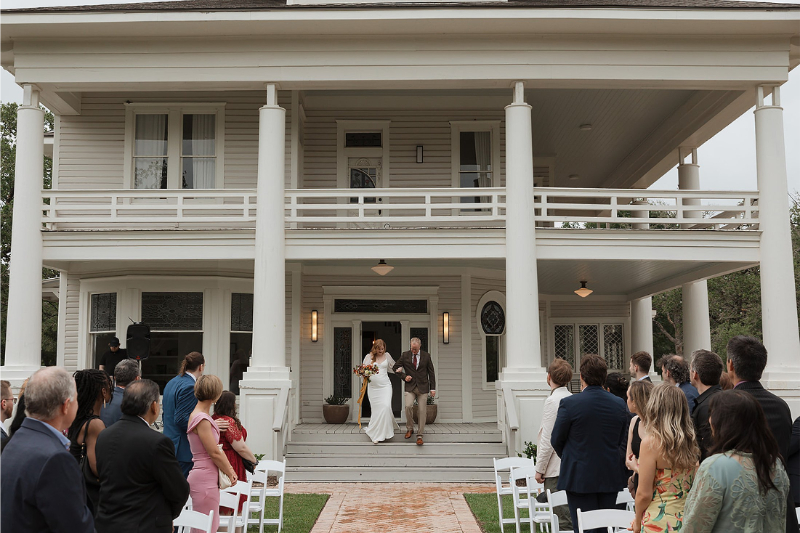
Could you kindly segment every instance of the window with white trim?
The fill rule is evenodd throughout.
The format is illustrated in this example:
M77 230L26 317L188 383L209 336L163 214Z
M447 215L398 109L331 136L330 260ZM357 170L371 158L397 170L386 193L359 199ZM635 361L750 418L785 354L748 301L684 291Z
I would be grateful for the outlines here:
M479 333L481 337L482 367L482 382L484 391L493 389L495 381L499 378L499 374L505 365L505 327L506 323L505 310L505 295L497 291L489 291L482 296L476 308L476 320Z
M577 375L581 358L585 355L591 353L598 354L606 360L609 371L625 371L625 348L624 325L622 321L587 321L561 322L552 324L553 354L555 358L561 358L568 361Z
M248 368L252 350L253 322L253 293L231 293L231 302L230 344L229 373L229 390L235 394L240 394L240 382Z
M117 293L96 293L90 295L90 342L93 363L91 367L96 368L99 363L99 359L105 352L109 350L109 342L116 336Z
M224 128L224 104L207 104L187 106L139 106L130 104L126 113L127 129L126 144L128 148L129 157L126 163L126 174L129 178L130 187L134 189L210 189L222 187Z
M451 122L451 140L452 158L453 187L460 188L483 188L499 186L499 145L500 125L499 121L463 121L461 122ZM461 203L481 203L481 196L460 198Z

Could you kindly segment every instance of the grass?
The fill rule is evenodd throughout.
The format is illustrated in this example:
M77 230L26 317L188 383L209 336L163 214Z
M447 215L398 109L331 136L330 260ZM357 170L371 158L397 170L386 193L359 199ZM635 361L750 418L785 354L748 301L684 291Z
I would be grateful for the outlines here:
M309 533L321 512L330 495L326 494L285 494L284 499L283 527L281 531L287 533ZM265 518L278 518L278 498L271 497L266 499ZM277 532L277 525L264 525L264 532ZM251 525L248 529L248 533L258 532L258 525ZM254 514L254 519L258 516Z
M498 520L497 494L493 493L482 493L480 494L464 494L465 499L468 504L480 527L484 533L500 533L500 526ZM502 496L504 516L506 518L514 518L512 495ZM529 531L528 522L521 520L521 532ZM506 533L513 532L515 527L513 523L504 525ZM528 518L528 510L521 510L521 517Z

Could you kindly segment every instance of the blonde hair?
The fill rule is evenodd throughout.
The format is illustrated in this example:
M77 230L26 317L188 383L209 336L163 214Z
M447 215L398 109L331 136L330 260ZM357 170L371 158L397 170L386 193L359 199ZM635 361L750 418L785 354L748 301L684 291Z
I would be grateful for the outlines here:
M640 381L634 381L630 386L628 390L628 394L637 411L640 418L644 423L645 419L645 414L648 401L654 388L653 382L642 380Z
M688 403L684 394L678 387L668 383L663 383L654 387L646 406L644 420L647 433L653 440L653 447L658 455L667 463L672 470L689 470L696 466L700 455L695 436L694 426L689 414Z
M215 401L220 398L223 391L223 385L221 380L219 377L212 375L204 375L198 378L194 388L194 393L198 401L206 401L210 400Z
M386 345L385 343L382 339L378 339L376 340L375 340L371 349L369 353L373 362L377 359L376 358L377 351L379 347L383 347L385 353L386 349Z

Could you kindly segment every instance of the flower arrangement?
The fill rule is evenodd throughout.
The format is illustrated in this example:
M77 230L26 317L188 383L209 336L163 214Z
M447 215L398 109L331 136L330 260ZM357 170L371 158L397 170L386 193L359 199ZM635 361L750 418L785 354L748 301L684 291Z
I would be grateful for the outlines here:
M358 375L364 378L368 378L371 376L379 373L379 368L377 364L368 364L366 365L362 365L355 367L353 372Z

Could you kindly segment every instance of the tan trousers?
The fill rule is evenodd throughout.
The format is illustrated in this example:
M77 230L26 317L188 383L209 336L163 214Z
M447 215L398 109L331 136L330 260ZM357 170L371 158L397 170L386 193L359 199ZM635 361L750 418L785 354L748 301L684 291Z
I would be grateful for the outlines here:
M415 387L411 390L406 390L405 395L405 401L406 423L407 431L413 432L414 428L413 415L413 403L416 398L418 405L419 426L417 436L423 436L425 427L426 417L427 398L429 394L417 392L419 388Z

